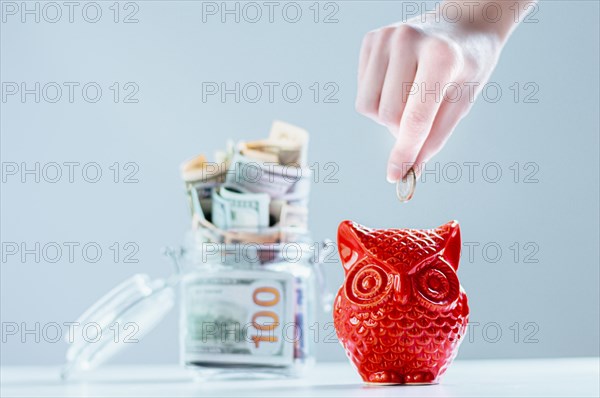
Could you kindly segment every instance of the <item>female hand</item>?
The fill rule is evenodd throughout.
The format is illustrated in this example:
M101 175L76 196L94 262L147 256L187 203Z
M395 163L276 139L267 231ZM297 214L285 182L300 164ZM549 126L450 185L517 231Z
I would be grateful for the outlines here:
M411 167L419 176L422 165L431 159L444 145L458 123L469 111L478 93L490 77L506 39L520 20L515 20L513 10L504 9L500 20L493 22L471 2L451 2L463 6L462 19L450 21L439 12L424 14L406 22L388 26L369 32L364 38L360 54L358 73L357 111L386 126L396 139L390 154L387 169L387 181L394 182L403 177ZM521 1L522 18L531 6L532 1ZM505 8L514 6L515 2L495 2L496 7ZM481 8L485 2L476 2Z

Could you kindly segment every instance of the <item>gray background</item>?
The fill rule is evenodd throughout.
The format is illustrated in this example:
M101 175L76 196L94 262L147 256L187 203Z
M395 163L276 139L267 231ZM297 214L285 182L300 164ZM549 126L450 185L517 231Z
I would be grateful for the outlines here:
M99 162L104 172L100 183L86 183L79 173L72 184L64 177L57 183L22 181L9 176L1 191L2 242L98 242L105 251L97 263L84 262L79 251L74 262L36 263L30 255L24 263L16 255L1 263L1 321L27 324L74 321L81 312L106 291L135 272L165 277L172 269L158 252L163 245L179 243L190 223L177 165L184 159L221 148L227 138L246 139L265 137L274 118L304 126L311 133L310 164L319 163L320 178L312 187L310 222L315 239L334 238L338 222L348 218L373 227L433 227L455 218L461 222L464 241L480 244L470 259L464 253L459 274L470 300L472 322L479 322L461 348L460 358L591 356L599 354L599 265L598 18L599 7L596 1L548 1L540 3L535 22L522 25L511 38L491 79L503 89L498 102L479 100L435 161L439 162L440 182L429 174L410 203L401 206L385 178L385 164L393 139L384 129L354 112L358 49L364 32L403 18L402 2L352 1L338 3L337 23L314 23L310 2L302 3L303 16L299 23L287 23L278 12L273 21L222 23L215 16L202 23L202 2L139 1L138 24L113 23L110 2L99 2L104 14L97 24L85 22L76 8L75 22L37 23L9 16L1 28L1 82L99 82L104 96L96 103L86 103L79 93L72 104L64 98L56 104L10 97L1 107L1 162ZM288 104L279 94L271 104L265 99L255 103L201 99L202 81L223 82L298 82L304 90L300 101ZM127 363L158 363L178 361L177 315L174 311L155 331L114 360ZM63 362L66 343L35 342L31 334L22 342L19 336L7 336L1 347L1 364L57 364ZM139 86L138 103L114 103L108 87L114 82L135 82ZM115 262L108 247L114 242L139 244L138 264ZM338 84L337 103L315 103L308 88L314 82ZM138 163L137 184L113 183L110 164ZM341 360L345 357L339 344L320 342L317 353L319 360ZM510 87L516 81L522 90L529 81L538 85L537 103L525 103L525 91L515 100ZM498 182L489 184L482 176L482 165L496 161L503 173ZM462 178L454 183L453 163L480 162L471 183L466 166L461 166ZM342 281L341 265L328 263L329 288L335 291ZM325 183L326 162L338 164L337 183ZM524 183L525 176L535 169L522 167L529 162L536 164L535 183ZM537 246L536 263L525 262L524 256ZM517 183L510 167L517 161L521 168ZM494 246L502 248L502 256L494 263ZM516 241L520 248L519 259L510 248ZM492 241L491 249L485 258L482 247ZM329 322L330 315L322 313L321 323Z

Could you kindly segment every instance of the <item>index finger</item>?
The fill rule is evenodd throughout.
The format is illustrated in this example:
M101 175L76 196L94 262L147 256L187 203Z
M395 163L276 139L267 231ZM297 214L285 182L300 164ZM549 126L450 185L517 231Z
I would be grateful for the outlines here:
M396 141L392 149L388 163L387 175L388 181L394 182L404 177L410 168L412 168L419 153L428 136L442 101L442 83L449 81L452 69L445 65L440 65L439 60L427 54L425 57L420 59L414 81L417 86L416 93L409 96L404 110L401 119Z

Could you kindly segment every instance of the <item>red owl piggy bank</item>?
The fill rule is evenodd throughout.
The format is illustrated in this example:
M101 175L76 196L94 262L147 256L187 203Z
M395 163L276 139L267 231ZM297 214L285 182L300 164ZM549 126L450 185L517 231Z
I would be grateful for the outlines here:
M456 355L461 341L466 331L469 311L466 294L460 285L456 273L459 262L461 246L460 229L458 223L454 221L432 230L397 229L371 229L349 221L343 221L338 228L338 248L345 273L345 280L338 292L334 304L334 323L338 337L346 352L365 382L383 384L424 384L437 383Z

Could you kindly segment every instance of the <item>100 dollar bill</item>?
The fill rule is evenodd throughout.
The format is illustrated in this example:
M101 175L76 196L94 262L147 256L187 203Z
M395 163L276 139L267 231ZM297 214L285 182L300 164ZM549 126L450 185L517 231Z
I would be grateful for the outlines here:
M193 274L184 279L184 297L183 322L185 326L184 339L184 362L230 364L245 364L275 366L283 366L291 364L294 358L295 332L295 324L293 294L293 278L291 274L261 270L259 271L226 271L204 275Z

